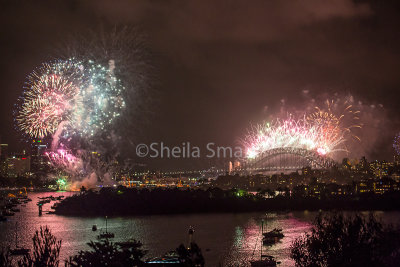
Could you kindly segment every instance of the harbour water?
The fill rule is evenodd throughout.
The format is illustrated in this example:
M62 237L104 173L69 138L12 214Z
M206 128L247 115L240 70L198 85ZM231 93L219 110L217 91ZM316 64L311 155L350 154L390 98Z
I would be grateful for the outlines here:
M293 261L289 258L291 244L294 239L309 231L317 212L300 211L302 212L268 213L246 213L234 214L230 213L175 215L149 216L117 217L108 219L108 231L115 233L114 241L125 241L131 238L141 241L148 252L145 258L163 255L167 251L173 250L182 243L186 244L188 240L187 232L190 226L195 229L194 238L202 250L207 266L249 266L248 261L260 256L260 232L261 220L264 219L264 229L282 228L285 236L281 241L271 246L263 246L264 253L274 256L281 262L281 266L294 266ZM54 202L44 204L43 215L39 217L37 205L38 197L63 195L67 197L73 193L67 192L47 193L32 193L28 195L33 201L27 203L25 207L18 206L22 210L9 218L7 222L0 222L0 245L5 246L14 246L15 238L15 222L18 222L19 235L19 243L26 247L32 248L32 236L39 227L47 225L55 236L62 240L61 257L62 261L80 250L88 249L87 242L95 240L100 230L105 228L105 220L101 217L92 217L88 218L60 216L46 213ZM400 212L375 212L383 221L395 224L400 218ZM99 231L93 232L92 227L95 223Z

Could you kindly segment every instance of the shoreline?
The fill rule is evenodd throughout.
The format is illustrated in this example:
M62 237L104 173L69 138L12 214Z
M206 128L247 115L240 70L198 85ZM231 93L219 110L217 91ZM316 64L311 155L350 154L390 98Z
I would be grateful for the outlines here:
M172 190L164 190L142 191L126 189L124 192L118 191L106 190L96 193L90 192L65 198L59 203L55 209L55 215L86 217L109 216L135 216L152 215L199 214L262 212L311 211L372 211L376 210L387 211L400 211L400 193L387 194L376 196L367 195L339 197L327 199L320 199L308 197L302 198L283 197L279 196L274 198L267 199L249 195L240 197L235 196L231 191L195 190L186 191Z

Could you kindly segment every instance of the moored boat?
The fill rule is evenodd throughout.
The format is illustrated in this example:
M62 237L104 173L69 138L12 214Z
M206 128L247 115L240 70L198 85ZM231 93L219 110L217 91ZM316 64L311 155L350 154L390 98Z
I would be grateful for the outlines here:
M7 209L5 209L4 211L3 209L2 215L5 216L14 216L14 213Z
M13 255L17 256L18 255L25 255L29 253L30 249L24 248L19 246L18 243L18 225L16 222L15 239L15 247L14 249L10 249L10 254Z
M273 256L267 255L261 255L261 259L259 260L250 261L250 263L251 267L260 267L273 266L277 266L278 262L276 262L275 258Z
M107 225L107 221L108 217L106 215L105 219L106 223L106 228L105 232L100 233L97 238L99 239L103 239L114 238L114 233L108 232Z
M280 229L276 228L271 231L264 233L263 234L264 237L283 238L284 236L283 232L282 234L282 229Z

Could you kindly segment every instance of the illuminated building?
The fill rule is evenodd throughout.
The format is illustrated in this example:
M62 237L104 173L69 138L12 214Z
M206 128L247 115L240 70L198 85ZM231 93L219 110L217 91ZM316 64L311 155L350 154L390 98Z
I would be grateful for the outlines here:
M7 175L10 177L24 176L26 173L30 171L30 157L25 155L16 155L11 157L7 158L6 162L7 170Z
M8 155L8 144L0 144L0 160L4 161L5 160L7 159Z
M370 169L372 173L375 177L380 177L387 176L388 174L389 166L390 168L391 164L385 161L375 161L370 163Z
M395 166L399 166L400 164L400 155L395 155L394 158L394 164Z
M47 145L40 139L36 139L38 140L33 140L32 144L31 163L31 170L36 173L42 173L49 169L49 163L48 159L45 155L45 152L47 148Z

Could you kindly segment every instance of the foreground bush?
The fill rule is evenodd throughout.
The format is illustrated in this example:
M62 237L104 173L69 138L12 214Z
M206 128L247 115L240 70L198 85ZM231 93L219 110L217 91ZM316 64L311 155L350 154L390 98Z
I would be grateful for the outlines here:
M55 267L59 266L59 255L61 247L61 240L57 240L57 239L47 227L40 227L40 230L36 230L34 237L32 238L33 242L33 252L24 256L22 260L18 262L19 266L29 267L38 266L46 266Z
M84 267L89 266L141 266L145 263L140 259L145 255L145 251L141 249L142 243L136 241L126 242L122 245L117 243L110 242L109 240L105 240L98 242L94 242L92 241L87 245L92 249L88 251L81 251L76 255L72 257L66 262L65 266L80 266Z
M350 216L345 216L342 214L337 213L324 216L320 214L315 220L311 233L299 238L292 243L291 252L291 258L295 260L297 266L397 266L400 261L399 253L400 243L400 236L399 231L389 226L385 226L376 219L372 214L366 219L362 215L358 214Z

